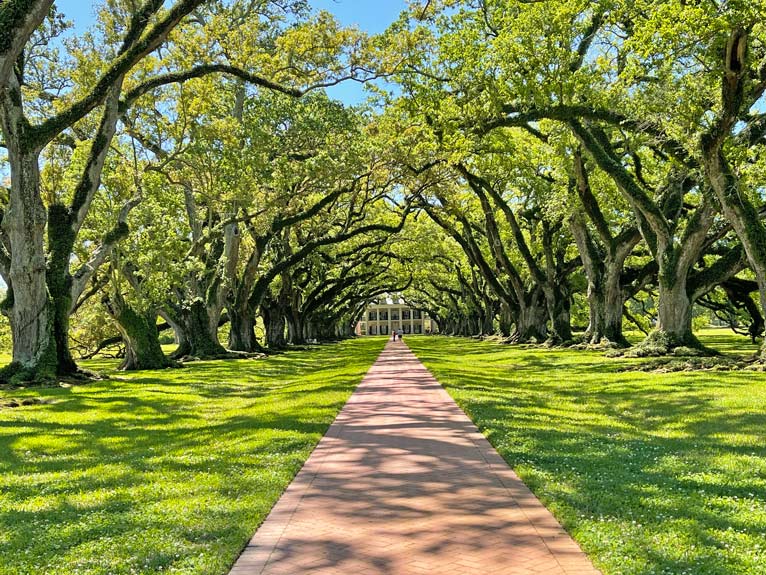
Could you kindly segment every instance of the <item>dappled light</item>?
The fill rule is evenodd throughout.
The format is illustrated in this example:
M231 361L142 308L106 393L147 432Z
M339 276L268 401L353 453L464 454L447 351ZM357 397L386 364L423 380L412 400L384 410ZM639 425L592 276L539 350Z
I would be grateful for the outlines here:
M398 573L421 572L470 574L543 572L560 575L570 573L598 575L590 562L534 496L524 486L428 372L401 342L391 342L380 356L292 484L236 563L230 575L294 573Z
M766 383L762 376L741 372L704 372L656 374L619 371L615 363L594 352L521 349L457 339L435 338L409 338L413 349L503 456L606 573L703 573L707 575L758 574L764 563L766 523L766 451L763 440L766 427ZM735 337L717 335L717 342L738 349Z
M583 575L576 561L545 554L559 545L581 547L603 575L766 575L766 394L766 0L0 0L0 575L223 575L319 442L338 470L316 473L305 531L270 547L268 571L299 575L305 572L463 575L474 573ZM546 541L527 538L496 481L508 468L472 429L475 423L560 522ZM409 342L438 379L427 378L410 356L384 353L372 373L388 369L392 380L351 393L382 348L404 350ZM323 435L348 398L358 418L335 437ZM539 553L537 567L509 560L519 551ZM444 384L472 422L455 411L439 384ZM389 546L373 524L394 528ZM410 563L396 556L410 538Z
M62 389L15 392L15 396L45 397L51 404L0 410L0 574L67 573L154 574L160 572L219 574L225 572L313 448L384 344L381 340L365 340L247 362L201 362L181 370L148 372Z

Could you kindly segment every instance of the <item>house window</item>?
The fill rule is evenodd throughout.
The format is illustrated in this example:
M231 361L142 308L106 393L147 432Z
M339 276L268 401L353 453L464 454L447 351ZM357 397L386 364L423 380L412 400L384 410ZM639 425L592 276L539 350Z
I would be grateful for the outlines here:
M381 325L380 328L380 334L382 335L386 335L389 333L388 330L388 326L386 325Z
M371 321L376 321L377 319L377 311L369 311L368 315L368 319Z
M399 310L397 309L395 309L391 311L391 319L397 321L395 320L399 320Z
M379 319L382 321L387 321L388 319L388 311L386 310L381 310L379 314Z
M369 335L376 335L377 333L377 327L373 325L369 327Z
M409 309L406 309L402 310L402 319L405 320L409 320L411 316L411 312Z
M414 325L414 332L415 334L419 334L422 333L422 327L420 323Z
M414 310L413 309L412 314L413 319L421 319L421 311L419 310Z
M405 334L410 334L411 332L411 327L409 324L405 324L404 326L404 330Z

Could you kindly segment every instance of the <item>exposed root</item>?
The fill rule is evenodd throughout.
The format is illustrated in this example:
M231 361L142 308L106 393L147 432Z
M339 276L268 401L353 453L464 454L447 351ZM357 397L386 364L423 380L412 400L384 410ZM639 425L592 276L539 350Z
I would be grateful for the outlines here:
M0 409L11 409L20 407L36 405L50 404L55 402L51 399L41 398L37 398L29 397L31 398L11 399L6 401L0 402Z
M602 338L602 340L598 343L593 343L586 341L581 341L573 344L570 348L575 350L596 351L609 352L613 350L617 350L624 353L626 347Z
M70 387L76 385L81 385L105 379L101 374L87 370L85 370L78 368L77 371L57 378L58 385L64 387Z
M176 358L176 360L185 363L200 361L219 360L257 359L262 359L268 356L268 354L261 352L252 352L230 351L225 352L227 353L202 356L193 356L187 355L182 357Z
M755 363L750 360L746 360L721 356L714 357L706 356L696 357L673 358L669 357L661 358L622 368L618 371L636 371L656 373L705 371L734 371L744 369L766 371L766 365Z
M606 353L608 357L642 358L647 357L713 357L721 355L717 351L706 347L693 336L682 339L662 331L653 331L640 343L632 347L621 350L612 350Z
M181 362L170 358L166 358L166 361L164 361L162 366L156 367L135 367L127 365L121 365L118 369L118 371L127 372L144 371L148 370L169 369L178 369L186 367Z
M67 386L82 384L103 379L100 374L79 368L66 374L54 375L47 370L37 370L23 367L18 363L14 362L0 369L0 387L17 388L35 387L37 388Z
M572 349L577 347L581 342L576 338L564 341L559 340L550 338L544 342L543 346L550 349Z

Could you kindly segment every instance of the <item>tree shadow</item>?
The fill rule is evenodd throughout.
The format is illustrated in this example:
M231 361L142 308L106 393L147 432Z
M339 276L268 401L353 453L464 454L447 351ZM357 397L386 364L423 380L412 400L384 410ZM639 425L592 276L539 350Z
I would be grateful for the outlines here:
M766 566L766 520L766 377L748 372L704 372L672 374L623 373L609 368L610 360L574 352L505 349L497 345L460 342L434 345L426 339L412 346L497 449L553 511L580 543L607 571L646 575L653 573L690 573L712 575L761 572ZM460 355L462 345L472 353Z
M0 412L0 556L7 573L107 572L152 574L171 568L191 572L224 572L320 439L381 348L381 344L361 341L308 352L292 352L257 362L201 362L184 370L120 374L120 381L100 381L84 387L17 391L16 396L45 396L55 402Z

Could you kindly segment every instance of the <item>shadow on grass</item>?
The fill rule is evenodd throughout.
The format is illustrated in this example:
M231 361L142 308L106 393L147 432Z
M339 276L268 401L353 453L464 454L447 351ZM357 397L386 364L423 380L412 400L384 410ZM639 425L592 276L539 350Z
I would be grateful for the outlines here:
M658 573L720 575L766 573L766 376L747 372L711 372L660 374L616 371L614 361L597 353L517 348L449 338L411 338L408 343L536 494L544 500L606 574L645 575Z
M105 381L68 389L20 390L14 396L46 396L52 404L0 411L0 574L53 573L59 575L79 573L152 574L171 568L177 573L224 574L250 536L297 471L382 348L383 342L360 340L309 351L291 352L259 361L201 362L185 369L119 375L120 381Z

